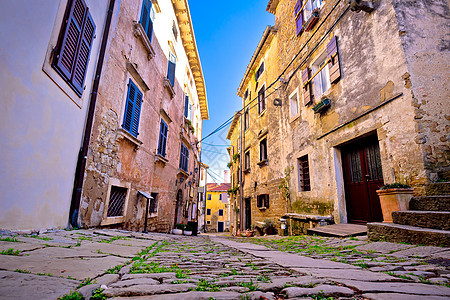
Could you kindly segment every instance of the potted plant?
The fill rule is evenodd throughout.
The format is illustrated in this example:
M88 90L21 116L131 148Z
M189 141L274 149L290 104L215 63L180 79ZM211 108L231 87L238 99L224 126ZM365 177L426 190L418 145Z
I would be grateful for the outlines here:
M409 185L398 183L394 183L392 184L388 184L382 187L376 191L379 197L384 221L382 222L388 223L392 223L392 211L402 211L409 210L409 202L413 195L413 189Z
M191 236L193 232L191 231L193 231L191 226L188 224L187 224L184 229L183 234L187 236Z
M184 228L184 224L177 223L179 224L176 224L174 229L172 231L173 234L178 235L182 235L183 233Z
M265 234L270 235L274 234L274 230L275 230L274 226L273 221L269 219L266 219L265 218L263 227L264 231Z

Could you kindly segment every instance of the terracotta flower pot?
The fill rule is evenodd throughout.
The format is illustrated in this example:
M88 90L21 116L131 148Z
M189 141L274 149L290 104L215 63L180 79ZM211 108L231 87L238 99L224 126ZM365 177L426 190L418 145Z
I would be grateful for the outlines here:
M413 195L413 188L393 188L391 189L381 190L377 190L377 193L380 199L380 202L383 215L383 222L388 223L393 223L392 216L392 211L402 211L409 210L409 202Z

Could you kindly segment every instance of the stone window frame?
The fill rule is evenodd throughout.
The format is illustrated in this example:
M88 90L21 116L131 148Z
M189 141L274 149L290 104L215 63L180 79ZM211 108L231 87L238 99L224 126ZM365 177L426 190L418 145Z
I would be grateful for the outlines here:
M107 225L118 224L123 223L125 219L129 201L131 189L131 183L129 182L122 181L118 179L114 178L110 178L108 184L108 188L105 201L105 205L101 223L100 225L102 226ZM127 196L126 194L125 202L123 208L123 215L119 217L107 217L107 215L109 204L112 186L122 187L127 189Z
M300 114L300 103L299 88L297 87L289 96L288 101L289 99L289 110L290 122L292 122L299 118ZM291 99L294 97L296 97L297 107L297 113L294 115L292 115L292 103Z
M257 90L258 110L258 116L259 118L263 116L267 110L268 103L267 99L267 95L266 82L264 81L261 85L261 87ZM264 109L260 111L260 105L259 96L260 92L264 87L264 98L263 100L265 104L264 105Z

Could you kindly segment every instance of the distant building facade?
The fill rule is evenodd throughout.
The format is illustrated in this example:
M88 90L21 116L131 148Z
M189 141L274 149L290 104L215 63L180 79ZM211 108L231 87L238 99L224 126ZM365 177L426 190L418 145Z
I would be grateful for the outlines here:
M449 179L450 158L449 139L449 90L441 85L448 70L445 63L449 57L448 48L443 46L448 6L447 1L437 1L430 4L425 1L408 2L400 1L359 1L332 1L270 0L267 10L275 15L275 26L267 28L247 69L238 91L243 100L243 109L230 128L228 135L232 144L230 155L241 154L238 163L232 163L231 173L242 174L242 199L240 209L243 229L256 222L269 218L280 226L279 218L291 214L304 221L303 232L315 216L324 216L338 223L363 223L382 220L381 209L376 190L386 183L400 182L413 185L416 194L422 194L426 184L441 179Z
M230 231L230 205L229 198L227 192L230 187L230 184L224 183L219 184L211 183L207 183L206 202L206 222L207 232L221 232Z

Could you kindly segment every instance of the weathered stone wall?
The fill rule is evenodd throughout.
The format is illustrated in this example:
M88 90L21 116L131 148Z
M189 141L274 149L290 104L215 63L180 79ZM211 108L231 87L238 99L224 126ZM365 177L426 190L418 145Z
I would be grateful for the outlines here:
M448 1L443 0L435 1L424 0L418 1L400 1L394 0L393 3L399 27L399 34L405 54L408 67L408 72L405 76L412 99L415 112L416 131L415 142L421 146L427 174L427 179L433 182L438 179L445 179L450 180L450 150L449 146L450 136L450 94L447 82L450 69L448 63L449 59L450 41L448 28L450 20L450 13Z
M178 190L182 190L183 200L181 205L183 220L187 221L185 217L186 203L196 200L196 193L189 194L191 188L197 191L199 173L194 173L194 167L198 167L198 150L192 146L196 140L187 128L183 115L187 76L185 72L186 66L182 64L185 54L180 39L173 41L179 59L177 67L174 89L176 95L172 97L167 88L163 86L163 79L167 76L168 54L168 42L154 32L151 44L155 52L154 58L148 59L148 53L139 37L134 36L134 20L139 20L140 1L118 1L116 5L99 91L86 171L80 214L80 218L84 226L99 226L104 219L105 205L110 181L114 179L131 184L128 203L124 221L114 226L118 226L132 230L142 230L144 226L146 199L138 195L138 191L149 193L158 193L158 213L148 218L148 230L168 232L172 227L175 219L176 198ZM143 93L143 99L140 116L138 140L143 143L139 147L125 134L121 133L129 78L133 80ZM161 117L168 124L168 133L165 159L158 159L156 155L158 144ZM179 172L180 147L182 140L190 149L188 174ZM131 63L139 75L134 75L127 63ZM164 17L156 15L156 22ZM165 1L164 5L171 5L170 1ZM166 30L171 33L171 27Z

